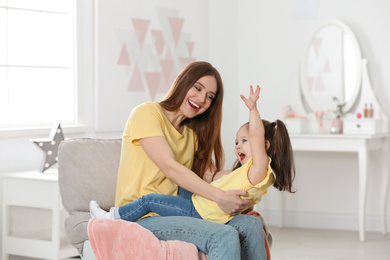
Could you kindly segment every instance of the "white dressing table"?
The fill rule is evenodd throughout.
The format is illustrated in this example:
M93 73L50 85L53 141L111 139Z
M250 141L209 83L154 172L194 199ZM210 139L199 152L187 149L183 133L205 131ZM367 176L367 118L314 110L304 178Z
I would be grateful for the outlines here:
M367 60L362 58L359 45L355 36L347 25L337 20L330 20L319 25L308 43L305 55L300 65L297 82L291 95L290 114L284 114L284 120L289 131L293 150L298 153L303 151L316 152L358 153L358 166L359 190L358 199L359 237L361 241L365 241L365 218L367 183L368 176L374 175L380 179L377 172L369 172L370 164L369 156L372 151L380 151L378 160L382 174L380 199L381 211L382 232L386 235L386 207L390 176L390 142L389 121L376 97L370 82L367 67ZM344 134L330 134L330 123L324 127L316 121L316 115L320 114L324 115L322 122L328 123L336 117L328 110L335 110L336 104L334 100L335 96L339 101L338 105L343 103L341 117L344 122ZM374 108L374 117L357 119L358 112L364 117L364 110L369 105ZM283 196L280 195L280 214L279 225L283 227Z
M359 235L360 241L365 241L365 214L366 204L367 182L367 178L369 174L377 174L369 172L370 167L369 154L372 151L380 151L380 160L383 179L382 182L380 202L381 207L382 232L386 235L386 209L387 195L389 186L390 174L390 162L389 158L390 146L390 134L364 135L343 135L321 134L291 134L290 136L294 152L306 151L321 152L351 152L358 153L359 173L358 172L359 184L359 193L358 197L359 207Z

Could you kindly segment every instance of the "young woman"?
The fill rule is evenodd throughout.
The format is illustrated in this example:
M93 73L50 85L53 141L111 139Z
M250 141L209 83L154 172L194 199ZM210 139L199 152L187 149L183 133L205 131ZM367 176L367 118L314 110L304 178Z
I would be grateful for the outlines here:
M223 190L236 189L246 190L249 194L249 198L254 200L244 210L248 209L260 201L263 195L272 184L280 190L287 190L292 193L292 184L295 174L292 149L287 130L284 124L278 120L277 123L271 123L267 121L262 122L256 103L259 97L260 89L258 85L255 93L251 85L249 98L241 97L250 111L250 122L244 125L237 131L235 153L237 157L237 161L234 171L218 173L221 178L211 183L214 186ZM220 209L216 203L196 194L189 198L158 194L151 193L140 198L121 207L110 208L110 212L103 211L95 201L91 201L90 206L91 216L97 218L121 219L129 221L135 221L142 217L149 212L154 212L164 216L188 216L207 220L223 224L231 220L233 217Z
M248 196L247 192L240 190L222 190L211 185L202 179L204 173L221 171L223 163L223 153L220 134L222 117L223 83L217 70L210 64L206 62L194 62L188 66L179 74L165 98L160 102L147 102L138 106L132 110L123 133L121 156L117 182L116 201L116 207L120 207L145 195L153 193L177 196L178 186L215 202L225 212L231 215L236 215L253 201L243 199L239 196ZM264 239L262 222L257 217L241 215L235 216L226 226L198 219L177 216L173 217L156 217L157 214L151 212L136 222L153 232L156 237L161 240L179 240L193 243L203 252L208 254L209 259L265 259Z

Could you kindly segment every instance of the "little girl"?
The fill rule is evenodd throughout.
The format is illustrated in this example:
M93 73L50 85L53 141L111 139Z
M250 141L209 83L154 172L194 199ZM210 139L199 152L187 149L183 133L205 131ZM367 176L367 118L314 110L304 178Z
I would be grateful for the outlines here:
M272 185L281 191L286 190L293 193L292 185L295 175L295 170L291 145L287 130L283 122L278 120L272 123L261 119L256 103L259 98L260 89L258 85L255 91L250 85L250 94L248 99L241 95L240 96L250 111L249 123L244 124L237 132L235 152L237 160L232 170L219 172L214 174L215 181L211 182L212 185L223 190L246 190L250 196L244 198L253 200L243 212L260 202L262 196L267 192L267 188ZM179 197L159 194L147 194L137 200L120 207L112 207L109 212L103 211L95 201L90 201L90 213L93 218L121 219L129 221L135 221L151 211L164 216L186 216L199 218L219 223L225 223L231 220L232 216L221 210L215 202L194 194L190 197L181 195L181 191L179 187Z

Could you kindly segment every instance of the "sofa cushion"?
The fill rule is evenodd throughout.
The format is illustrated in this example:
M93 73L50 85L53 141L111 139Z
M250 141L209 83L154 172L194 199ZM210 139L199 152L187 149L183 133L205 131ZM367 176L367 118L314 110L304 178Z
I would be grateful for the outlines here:
M63 205L69 216L65 222L65 227L68 238L71 244L82 254L83 244L88 238L87 226L90 218L89 209L89 204L90 200L95 200L103 209L108 210L115 204L115 196L117 175L119 166L121 147L121 139L102 139L77 138L73 139L68 139L60 143L58 154L58 162L59 186Z

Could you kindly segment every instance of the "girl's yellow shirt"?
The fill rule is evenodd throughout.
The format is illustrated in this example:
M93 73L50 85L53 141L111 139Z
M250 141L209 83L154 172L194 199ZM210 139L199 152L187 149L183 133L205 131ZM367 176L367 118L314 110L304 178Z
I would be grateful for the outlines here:
M275 179L270 164L272 159L268 157L268 161L269 161L267 174L264 180L255 185L251 184L247 176L249 169L253 162L251 157L244 165L232 172L211 183L214 186L222 190L246 190L250 196L242 198L247 199L253 199L253 202L246 207L243 211L251 207L261 201L262 196L267 192L268 187L274 183ZM219 208L218 204L201 196L194 194L192 198L195 208L204 220L208 220L214 222L223 224L231 220L234 217L226 213Z

